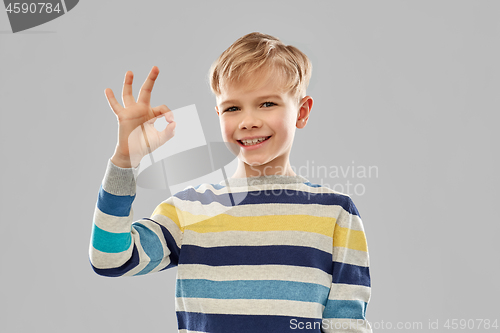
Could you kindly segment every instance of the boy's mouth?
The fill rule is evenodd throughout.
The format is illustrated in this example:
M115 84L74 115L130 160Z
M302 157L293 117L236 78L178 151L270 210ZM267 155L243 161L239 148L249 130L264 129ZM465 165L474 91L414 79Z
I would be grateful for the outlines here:
M249 140L237 140L241 145L246 146L251 146L256 145L269 139L272 136L266 136L268 137L255 138L257 139Z

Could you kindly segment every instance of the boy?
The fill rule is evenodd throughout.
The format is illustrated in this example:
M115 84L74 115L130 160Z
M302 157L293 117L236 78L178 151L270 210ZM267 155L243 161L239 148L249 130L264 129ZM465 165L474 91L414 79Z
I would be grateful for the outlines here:
M363 226L356 207L348 196L316 184L294 173L288 160L296 128L305 128L314 100L305 94L312 68L307 57L295 47L285 45L277 38L259 33L251 33L240 38L223 53L210 69L210 82L217 101L216 111L219 117L224 141L237 148L238 166L235 175L216 184L204 184L188 187L159 204L150 217L133 222L132 202L135 198L135 175L141 158L173 137L175 124L172 113L166 106L150 108L150 94L159 70L154 66L142 88L136 104L131 92L132 77L127 71L123 91L124 108L120 106L109 89L105 94L119 121L119 137L115 153L109 162L96 205L90 251L91 264L96 273L105 276L129 276L146 274L177 266L176 309L179 332L371 332L365 313L370 294L369 260ZM154 130L154 120L163 115L169 123L164 132Z

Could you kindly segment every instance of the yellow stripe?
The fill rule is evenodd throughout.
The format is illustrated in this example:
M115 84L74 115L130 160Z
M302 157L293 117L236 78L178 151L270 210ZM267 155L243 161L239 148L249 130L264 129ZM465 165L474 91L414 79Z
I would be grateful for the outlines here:
M199 233L230 231L280 231L284 230L312 232L332 237L333 233L333 246L343 247L356 250L367 252L367 246L364 232L341 227L337 224L335 218L327 217L316 217L308 215L274 215L237 217L225 214L220 214L214 217L202 215L194 215L188 212L178 210L172 205L165 203L161 203L151 215L161 214L169 218L180 228L183 233L185 228ZM178 213L182 215L179 220Z
M200 233L218 232L227 231L279 231L284 230L312 232L332 237L334 227L336 220L330 217L315 217L307 215L279 215L251 216L237 217L225 214L220 214L214 217L210 217L201 215L193 215L187 212L182 212L183 218L190 222L186 224L185 229L191 230Z
M367 247L365 235L363 231L354 230L347 228L341 227L336 223L333 238L333 242L334 246L343 247L351 249L356 250L367 252Z
M151 214L151 218L155 215L163 215L167 217L173 221L180 229L183 233L184 232L184 228L182 227L179 219L177 213L176 207L167 203L161 203L161 204L157 206L153 213Z

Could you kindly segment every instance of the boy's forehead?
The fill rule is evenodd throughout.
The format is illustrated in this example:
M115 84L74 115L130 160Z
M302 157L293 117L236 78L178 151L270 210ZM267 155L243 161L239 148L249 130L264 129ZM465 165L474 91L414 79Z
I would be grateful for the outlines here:
M248 75L241 80L236 82L230 81L223 82L221 85L221 94L216 97L218 103L220 104L230 99L234 99L244 94L257 95L281 95L286 92L283 89L283 82L277 75L273 75L270 73L265 73L263 76L261 72L258 74Z

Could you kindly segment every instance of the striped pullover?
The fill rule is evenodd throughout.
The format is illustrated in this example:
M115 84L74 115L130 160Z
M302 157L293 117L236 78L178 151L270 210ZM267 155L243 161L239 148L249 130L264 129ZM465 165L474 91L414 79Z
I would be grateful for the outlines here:
M217 184L202 184L195 187L189 186L159 204L149 218L143 218L134 222L132 204L135 199L137 168L119 168L109 160L99 192L95 209L89 254L92 267L97 274L109 277L144 275L177 266L176 295L175 303L179 333L212 332L216 333L311 332L372 332L364 313L370 298L369 260L365 235L360 215L350 197L309 181L305 177L277 175L226 179Z

